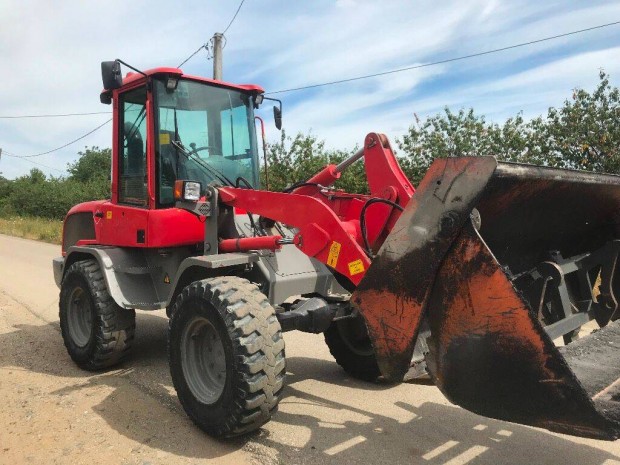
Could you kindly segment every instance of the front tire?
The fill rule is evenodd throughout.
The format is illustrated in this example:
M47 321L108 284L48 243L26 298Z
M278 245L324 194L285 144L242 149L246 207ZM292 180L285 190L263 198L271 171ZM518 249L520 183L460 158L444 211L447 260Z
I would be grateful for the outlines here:
M121 308L114 301L107 290L103 275L96 260L91 259L74 262L66 272L63 278L59 301L59 312L61 332L67 351L75 363L85 370L98 371L120 363L129 357L135 333L135 311Z
M195 282L186 287L177 298L172 309L169 331L169 361L172 380L182 406L194 423L205 432L216 437L229 437L247 433L257 429L271 419L277 408L285 377L285 365L284 342L275 311L258 287L246 280L238 277L217 277Z
M373 382L377 380L381 374L379 369L374 351L363 320L361 317L350 319L345 319L338 321L332 323L328 330L324 332L325 341L332 355L336 361L347 373L353 377L364 381Z

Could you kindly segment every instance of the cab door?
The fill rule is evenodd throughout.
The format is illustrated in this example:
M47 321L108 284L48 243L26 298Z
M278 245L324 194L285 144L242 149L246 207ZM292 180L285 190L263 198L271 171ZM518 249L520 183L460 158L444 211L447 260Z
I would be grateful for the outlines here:
M101 244L135 247L144 247L148 244L146 235L149 212L151 204L152 181L150 155L152 151L149 134L152 134L152 121L150 97L145 84L118 94L114 101L115 110L114 125L113 166L112 201L102 205L101 218Z

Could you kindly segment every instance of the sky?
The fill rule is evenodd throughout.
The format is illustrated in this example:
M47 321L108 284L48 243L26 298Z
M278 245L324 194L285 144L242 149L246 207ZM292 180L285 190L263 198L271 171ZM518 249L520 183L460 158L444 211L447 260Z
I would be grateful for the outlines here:
M247 0L226 35L224 54L224 79L232 83L257 83L269 92L386 71L476 53L620 20L620 1L383 0L315 0L311 1ZM447 108L471 108L498 124L521 111L527 119L545 113L550 106L560 107L576 88L594 89L601 68L610 75L612 85L620 86L620 24L597 30L499 53L352 82L274 95L284 101L283 126L288 135L312 132L330 148L349 149L361 144L368 132L384 132L395 142L414 122L414 114L423 119ZM78 1L0 0L0 116L112 111L98 99L102 87L99 62L119 58L138 68L175 67L229 23L239 4L237 0L190 0L182 2L135 0ZM34 166L53 176L65 175L67 163L74 161L85 146L111 147L110 123L78 142L51 154L26 160L5 156L37 154L66 144L107 121L109 114L61 118L0 119L0 146L6 154L0 158L0 173L9 179L26 174ZM182 67L185 74L212 76L212 63L203 49ZM267 140L279 139L268 105L258 113L267 119Z

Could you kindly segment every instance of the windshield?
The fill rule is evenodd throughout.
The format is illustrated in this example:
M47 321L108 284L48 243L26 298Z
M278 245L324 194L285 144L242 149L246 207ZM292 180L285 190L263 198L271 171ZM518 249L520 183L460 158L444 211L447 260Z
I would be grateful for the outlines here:
M158 187L159 205L168 206L174 203L173 194L174 181L178 179L200 181L204 189L210 182L227 179L235 183L239 177L246 179L254 188L258 187L258 163L252 103L248 95L237 91L188 80L179 80L176 90L168 91L164 81L155 80L158 131L157 144Z

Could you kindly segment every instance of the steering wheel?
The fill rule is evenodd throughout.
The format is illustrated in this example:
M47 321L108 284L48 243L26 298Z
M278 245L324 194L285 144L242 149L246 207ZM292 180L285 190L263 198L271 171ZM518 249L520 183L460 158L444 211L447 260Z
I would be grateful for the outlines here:
M192 143L189 144L191 149L191 153L197 155L198 155L198 152L205 150L209 150L209 155L211 155L213 150L217 150L217 147L208 145L206 146L199 147L195 146L198 144L192 142Z

